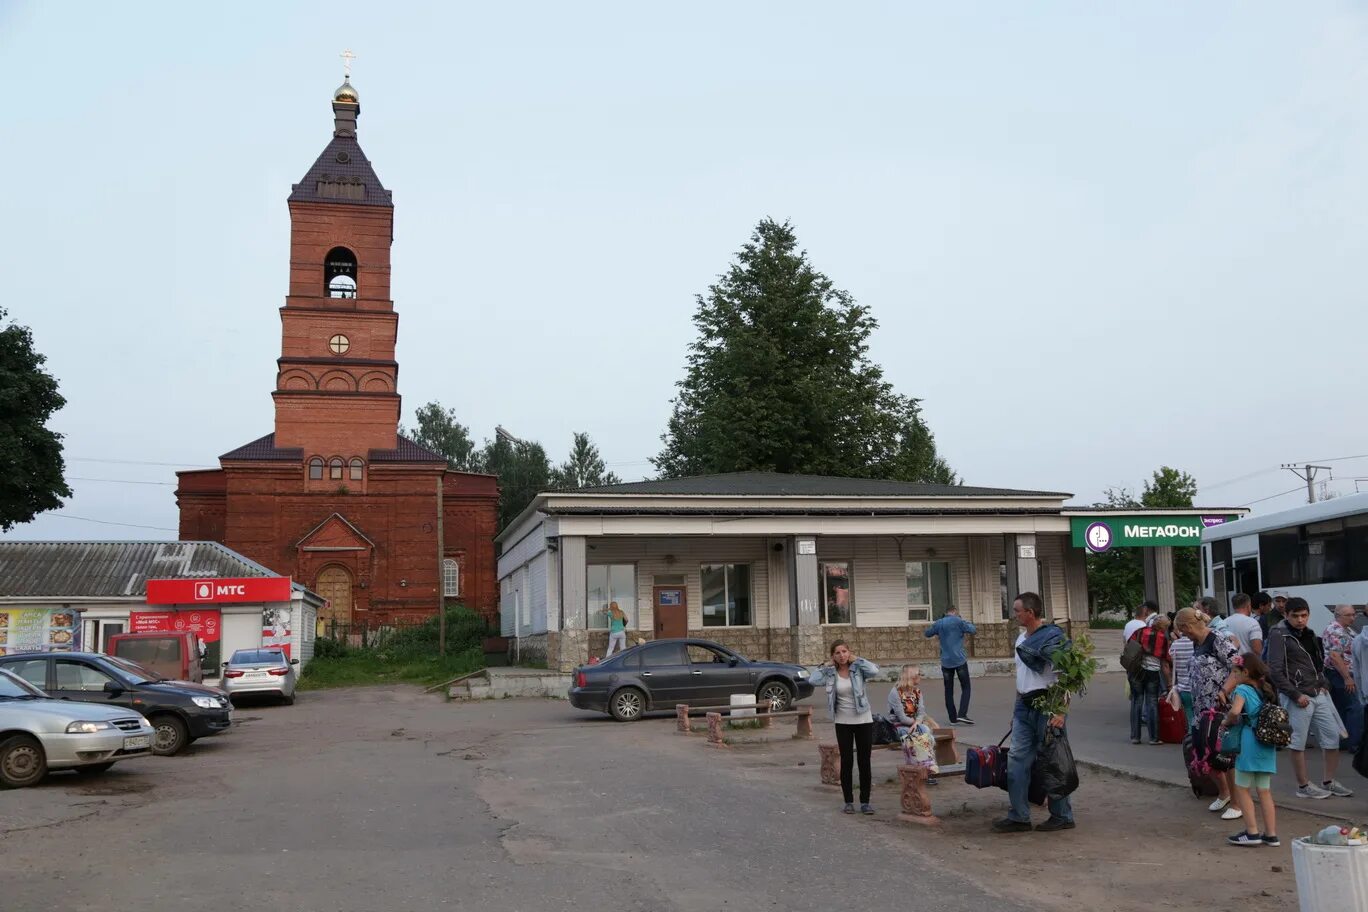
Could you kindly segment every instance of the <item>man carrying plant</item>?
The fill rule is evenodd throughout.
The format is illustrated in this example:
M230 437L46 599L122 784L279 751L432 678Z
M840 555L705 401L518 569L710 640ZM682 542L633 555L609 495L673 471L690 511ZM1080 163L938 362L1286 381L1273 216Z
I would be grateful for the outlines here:
M1055 688L1059 677L1053 663L1053 654L1065 646L1064 633L1059 627L1043 620L1044 606L1039 594L1024 591L1013 602L1014 617L1022 631L1015 644L1017 694L1013 717L1008 765L1008 788L1010 809L1006 817L992 823L993 831L1001 833L1032 831L1028 798L1032 770L1049 728L1063 736L1068 699ZM1074 828L1075 824L1069 795L1049 798L1049 819L1033 828L1039 831L1050 832ZM1038 700L1048 708L1048 712L1037 707Z

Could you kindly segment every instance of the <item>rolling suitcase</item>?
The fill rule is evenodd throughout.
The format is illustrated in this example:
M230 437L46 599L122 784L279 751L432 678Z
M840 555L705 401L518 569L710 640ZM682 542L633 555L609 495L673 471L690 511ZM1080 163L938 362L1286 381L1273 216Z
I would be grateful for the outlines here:
M1190 730L1184 734L1181 742L1184 764L1189 776L1190 786L1195 796L1199 798L1216 797L1220 791L1219 785L1214 774L1209 772L1202 775L1197 775L1192 772L1195 749L1192 739L1192 731Z

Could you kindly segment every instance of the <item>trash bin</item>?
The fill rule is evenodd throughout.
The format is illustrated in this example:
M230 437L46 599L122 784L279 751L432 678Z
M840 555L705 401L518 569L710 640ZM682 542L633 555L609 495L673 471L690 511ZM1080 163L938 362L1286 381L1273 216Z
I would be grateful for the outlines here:
M1308 836L1294 839L1292 851L1300 912L1346 912L1350 910L1368 909L1368 846L1334 846L1313 844Z

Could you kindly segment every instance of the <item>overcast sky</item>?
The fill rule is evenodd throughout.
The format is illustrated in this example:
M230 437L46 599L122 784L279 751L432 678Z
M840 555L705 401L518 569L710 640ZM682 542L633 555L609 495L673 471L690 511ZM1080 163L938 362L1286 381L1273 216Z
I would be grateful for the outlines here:
M1091 503L1110 485L1136 487L1162 463L1194 473L1207 505L1296 506L1299 482L1278 463L1368 455L1363 374L1368 223L1368 15L1356 3L1144 3L1120 13L1101 4L561 3L531 4L43 4L0 1L3 307L31 329L69 404L56 416L75 496L66 508L10 533L10 538L169 537L177 530L173 468L216 466L217 455L273 430L272 398L288 263L287 195L331 137L330 93L341 80L340 50L356 50L353 80L363 99L358 137L397 206L393 271L405 420L430 399L455 408L479 440L500 424L562 458L576 429L591 432L609 465L628 480L648 476L693 331L694 297L723 271L760 218L791 219L814 264L878 316L871 352L901 392L920 397L941 450L967 483L1063 490ZM1352 492L1368 458L1333 462L1336 492Z

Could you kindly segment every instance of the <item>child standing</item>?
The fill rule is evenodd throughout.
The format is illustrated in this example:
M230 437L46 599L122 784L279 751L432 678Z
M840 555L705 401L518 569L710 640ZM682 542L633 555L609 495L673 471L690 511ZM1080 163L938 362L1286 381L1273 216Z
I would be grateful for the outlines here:
M1255 725L1260 711L1267 701L1277 705L1277 695L1269 679L1268 666L1252 652L1236 658L1231 678L1235 685L1225 723L1232 736L1238 731L1240 745L1234 772L1234 793L1237 806L1242 810L1246 829L1227 838L1227 843L1238 846L1281 845L1276 831L1275 807L1271 791L1271 778L1276 769L1276 752L1273 746L1260 742L1255 736ZM1256 829L1253 791L1259 792L1259 802L1264 828L1262 834Z

